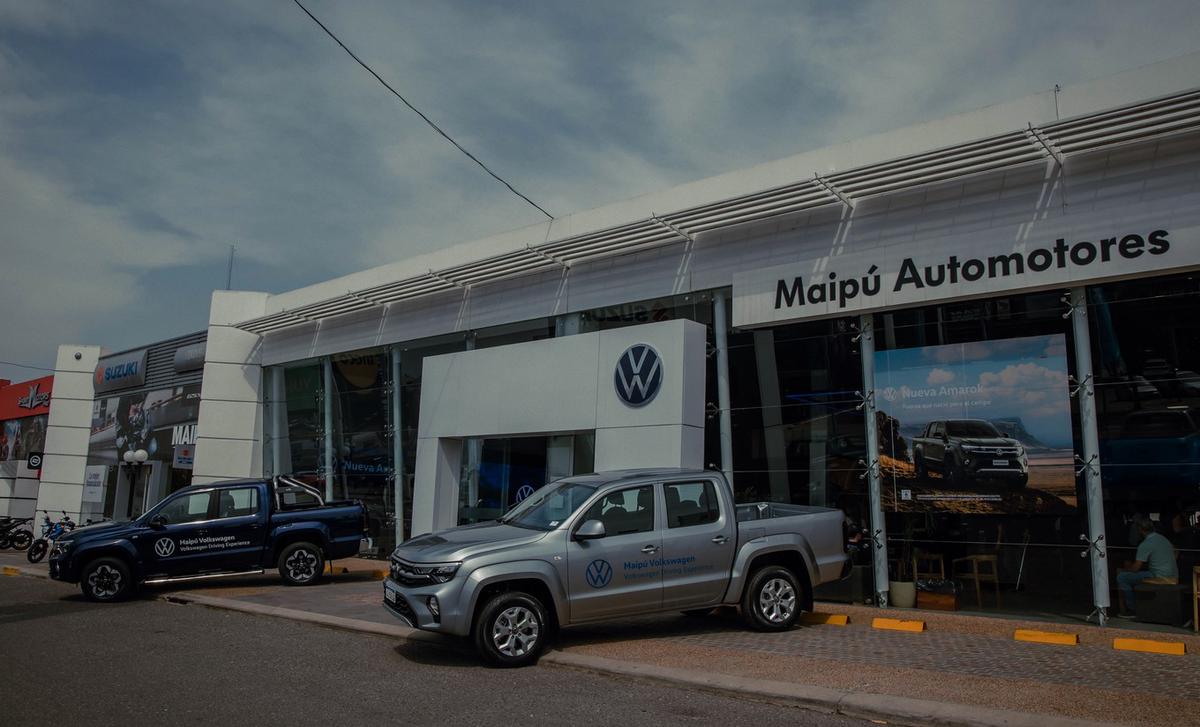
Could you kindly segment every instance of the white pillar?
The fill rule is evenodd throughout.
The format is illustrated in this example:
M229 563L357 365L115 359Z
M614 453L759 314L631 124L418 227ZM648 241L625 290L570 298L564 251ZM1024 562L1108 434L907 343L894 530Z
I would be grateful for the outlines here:
M453 527L457 522L458 488L463 452L463 440L456 438L423 438L418 440L415 475L418 485L414 493L412 525L413 536Z
M405 540L404 524L405 500L404 486L406 477L405 471L403 445L403 418L401 377L402 351L400 346L391 346L390 351L391 381L390 398L393 470L393 497L395 524L395 537L397 545Z
M724 290L719 290L713 295L713 322L716 351L716 373L719 411L718 415L721 469L732 488L734 484L733 466L731 410L729 380L729 367L726 304L726 295Z
M263 476L263 386L261 360L261 336L234 327L236 323L263 315L268 294L242 291L213 291L210 313L192 479L193 484L204 484L227 479Z
M1108 618L1106 610L1111 604L1106 554L1104 508L1101 485L1101 468L1091 351L1086 288L1077 287L1070 290L1076 375L1079 382L1077 393L1080 415L1088 523L1088 537L1093 545L1089 548L1095 608L1099 623L1103 626Z
M266 370L269 380L271 404L271 433L272 473L276 475L289 474L292 470L290 442L290 434L288 425L286 383L286 373L282 367L276 366Z
M323 463L325 486L325 499L330 502L333 498L334 476L335 472L334 461L333 386L332 363L330 356L326 356L321 358L323 375L322 395L323 407Z
M876 603L879 607L886 607L888 603L889 579L887 567L886 528L882 507L878 428L876 412L874 352L875 346L872 314L860 315L860 350L863 384L863 389L867 394L863 409L866 429L867 471L869 490L870 524L869 536L873 542L871 553L873 566Z
M47 510L55 521L64 510L77 522L82 523L82 503L94 394L94 375L100 355L99 346L63 345L58 348L41 475L37 498L36 511ZM40 521L35 521L34 532L38 532Z

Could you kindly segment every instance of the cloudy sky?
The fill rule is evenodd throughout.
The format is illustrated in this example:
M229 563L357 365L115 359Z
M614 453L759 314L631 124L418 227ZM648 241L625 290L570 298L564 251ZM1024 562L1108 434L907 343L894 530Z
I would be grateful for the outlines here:
M204 327L211 289L224 287L229 244L238 246L232 287L277 292L539 221L541 215L486 176L377 84L289 0L178 2L0 2L0 360L50 367L60 342L96 343L117 351ZM1200 49L1196 2L755 2L342 2L307 0L306 5L382 75L458 140L551 213L560 215L847 139L1115 72ZM0 363L0 378L28 379L40 372Z

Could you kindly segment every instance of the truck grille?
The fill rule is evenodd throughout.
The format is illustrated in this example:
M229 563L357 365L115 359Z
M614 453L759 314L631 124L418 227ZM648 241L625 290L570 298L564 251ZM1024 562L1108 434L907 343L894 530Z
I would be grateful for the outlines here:
M434 582L430 575L416 573L412 565L398 559L393 558L390 563L390 577L395 581L404 585L411 586L417 586L429 584Z
M981 446L965 446L963 450L979 455L984 455L1004 457L1014 457L1018 456L1018 448L1014 447L1001 447L997 446L993 447Z
M415 613L405 598L401 595L397 594L396 602L393 604L389 604L395 611L411 624L415 626L417 622L417 618Z

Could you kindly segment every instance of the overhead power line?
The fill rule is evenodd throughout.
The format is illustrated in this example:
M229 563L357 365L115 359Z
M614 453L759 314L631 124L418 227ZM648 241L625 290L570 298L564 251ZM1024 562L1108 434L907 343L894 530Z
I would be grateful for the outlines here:
M507 181L499 176L480 160L451 137L428 117L411 103L350 49L324 24L315 16L298 0L292 1L351 57L411 110L419 116L428 125L497 181L501 183L513 193L538 210L548 218L554 220L553 216L542 207L528 197L517 190Z
M0 365L5 365L23 368L45 371L52 371L55 369L52 368L30 365L7 361L0 360Z

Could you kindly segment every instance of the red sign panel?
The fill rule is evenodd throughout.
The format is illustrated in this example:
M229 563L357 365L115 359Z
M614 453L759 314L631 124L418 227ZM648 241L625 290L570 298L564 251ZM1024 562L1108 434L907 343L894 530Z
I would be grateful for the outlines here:
M49 413L53 375L0 387L0 420L8 420Z

